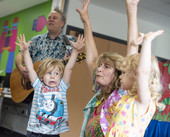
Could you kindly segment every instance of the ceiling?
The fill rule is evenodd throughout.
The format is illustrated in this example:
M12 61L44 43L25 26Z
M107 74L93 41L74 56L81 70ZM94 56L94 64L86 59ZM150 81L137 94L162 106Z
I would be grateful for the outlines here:
M140 0L139 4L138 13L138 17L149 22L155 22L155 24L159 24L157 25L164 27L161 29L168 29L170 33L170 0ZM0 17L3 17L16 12L30 7L47 1L49 0L0 0ZM124 13L126 12L125 4L125 0L91 0L91 4L93 4L103 8L107 8L108 10L112 10ZM67 0L66 0L64 1L69 1Z
M11 14L19 11L33 6L47 1L49 0L0 0L0 18Z
M170 0L140 0L138 7L138 18L145 20L146 20L153 23L153 22L158 25L161 26L161 29L165 29L169 31L170 33ZM101 7L106 8L109 10L112 10L117 11L121 13L126 13L125 2L125 0L91 0L91 4L93 4Z

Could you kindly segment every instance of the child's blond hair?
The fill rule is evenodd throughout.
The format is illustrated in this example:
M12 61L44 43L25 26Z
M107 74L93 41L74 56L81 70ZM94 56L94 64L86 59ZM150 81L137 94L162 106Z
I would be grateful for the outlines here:
M62 77L64 72L64 65L63 64L59 59L47 58L48 59L44 59L40 64L37 70L37 74L40 79L42 79L47 70L51 71L57 66L58 66L60 74L60 77Z
M165 106L161 103L158 103L158 102L161 98L162 90L162 86L161 82L160 77L161 76L157 58L154 56L152 56L151 59L151 71L149 79L149 89L151 93L151 97L154 102L155 102L157 107L161 110L163 110ZM134 73L135 80L136 78L136 72L138 65L140 57L140 54L133 54L133 55L126 57L122 63L119 63L118 68L119 69L122 71L127 71L127 70L132 73ZM127 91L128 93L128 95L132 96L137 94L137 85L136 81L135 81L131 90Z

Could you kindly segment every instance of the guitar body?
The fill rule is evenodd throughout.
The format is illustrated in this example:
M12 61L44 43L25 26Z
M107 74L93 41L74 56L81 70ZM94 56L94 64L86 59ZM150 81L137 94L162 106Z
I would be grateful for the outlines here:
M28 79L24 78L23 77L19 70L16 67L11 74L10 81L10 86L12 99L15 103L19 103L25 100L30 93L33 92L33 86L32 88L31 83ZM34 68L37 72L37 69L40 63L40 61L39 61L35 63L34 64Z

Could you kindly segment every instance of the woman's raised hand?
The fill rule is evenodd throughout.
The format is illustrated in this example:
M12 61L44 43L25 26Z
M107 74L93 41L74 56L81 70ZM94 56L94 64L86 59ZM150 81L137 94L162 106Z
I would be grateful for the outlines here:
M84 4L83 0L81 0L81 9L77 8L76 10L80 15L81 21L84 22L88 19L89 19L88 11L88 7L90 2L90 0L86 0Z

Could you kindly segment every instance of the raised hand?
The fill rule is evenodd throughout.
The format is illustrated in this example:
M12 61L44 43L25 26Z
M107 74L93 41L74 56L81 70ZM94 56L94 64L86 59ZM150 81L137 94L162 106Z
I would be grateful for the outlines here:
M137 5L138 4L140 0L126 0L126 4L129 6Z
M137 102L141 102L139 103L137 103L138 112L142 113L146 112L150 103L151 97L151 92L149 92L150 88L150 84L148 84L148 79L150 82L151 76L150 78L153 68L153 61L151 52L152 40L156 38L158 36L162 34L163 34L163 30L159 30L155 32L150 32L144 35L145 34L141 33L142 37L140 38L143 38L143 42L141 51L138 65L137 70L138 74L136 78L137 78L137 86L138 84L137 92L138 96L137 97ZM154 65L154 71L156 66L159 67L156 65ZM154 72L155 74L158 72Z
M135 40L134 40L130 43L135 46L140 44L144 41L146 41L150 42L158 36L163 34L164 31L163 30L159 30L155 32L150 32L146 34L142 33L139 33L139 37Z
M164 30L159 30L155 32L150 32L146 34L145 34L143 39L145 40L143 41L149 41L150 42L156 38L158 36L163 34Z
M133 46L137 46L143 42L143 39L145 34L143 33L139 33L139 37L135 40L132 40L131 45Z
M83 22L87 20L85 19L89 19L88 10L88 6L90 2L90 0L86 0L84 4L83 0L81 0L81 9L77 8L76 10L80 15L81 21Z
M70 42L73 46L75 50L76 49L78 51L82 49L85 45L85 41L84 36L79 34L77 41L75 42L70 41Z
M17 37L17 38L19 42L20 43L15 42L15 44L19 46L22 51L22 53L28 50L28 47L31 42L31 41L27 43L26 43L25 39L25 35L23 34L22 36L20 33L20 37ZM27 68L24 66L23 65L23 61L19 66L18 64L18 68L20 72L22 75L23 76L27 79L29 79L28 72Z
M19 42L20 43L16 43L15 41L16 46L17 44L23 52L28 50L28 46L29 46L31 42L30 40L27 44L26 42L24 33L22 36L20 33L20 39L18 36L17 38Z

